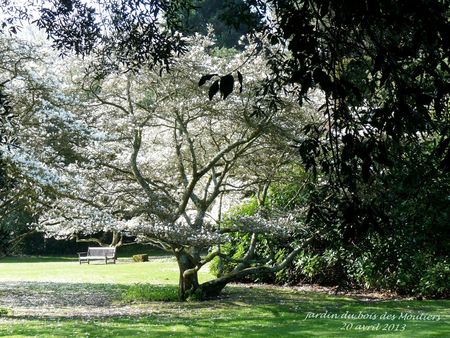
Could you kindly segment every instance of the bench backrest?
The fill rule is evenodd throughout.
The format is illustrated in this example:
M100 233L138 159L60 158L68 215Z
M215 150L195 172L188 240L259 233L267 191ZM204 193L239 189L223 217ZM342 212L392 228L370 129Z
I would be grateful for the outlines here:
M88 256L100 256L115 257L116 255L116 248L114 247L89 247L88 250Z

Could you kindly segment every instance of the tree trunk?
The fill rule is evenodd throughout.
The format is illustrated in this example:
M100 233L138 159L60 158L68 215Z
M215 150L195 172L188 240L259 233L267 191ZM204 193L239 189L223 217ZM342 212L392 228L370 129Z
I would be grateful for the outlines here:
M121 232L113 231L112 234L112 238L110 246L113 247L120 247L122 244L122 234Z
M223 289L228 283L248 275L259 273L274 273L283 269L292 262L296 255L300 252L301 248L299 247L289 253L282 262L272 265L249 266L249 263L242 262L231 272L225 275L206 282L199 285L198 278L198 270L218 254L211 255L202 262L195 248L191 248L188 252L185 248L174 252L176 256L180 271L179 284L179 300L184 301L193 295L197 300L213 298L219 296ZM257 236L253 233L252 240L252 244L249 249L244 258L247 259L251 258L253 249Z
M186 275L185 272L187 270L196 268L196 263L193 257L188 253L184 249L176 254L176 256L179 268L179 300L184 301L190 296L196 293L199 287L198 279L198 275L196 271L190 273Z

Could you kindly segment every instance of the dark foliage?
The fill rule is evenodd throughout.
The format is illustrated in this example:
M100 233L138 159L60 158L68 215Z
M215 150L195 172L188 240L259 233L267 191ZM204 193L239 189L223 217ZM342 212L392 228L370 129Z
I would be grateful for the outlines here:
M13 125L14 121L13 107L11 105L7 95L5 94L4 89L2 85L0 85L0 144L15 144L15 139L13 136L9 127Z
M222 99L225 99L233 92L235 79L232 74L228 74L223 76L219 76L218 74L206 74L200 78L198 85L202 86L210 80L215 77L220 78L213 82L208 91L209 100L212 100L215 95L220 91ZM241 72L237 71L238 80L240 87L239 91L242 92L242 86L243 78Z
M97 68L109 71L117 69L120 64L124 65L127 69L136 70L145 65L168 68L174 55L185 52L186 44L176 32L180 30L180 14L192 8L190 0L167 1L151 0L115 0L86 2L79 0L53 0L42 2L35 2L23 6L3 0L5 18L2 24L2 31L8 31L15 33L23 20L33 21L37 26L46 32L53 45L63 56L71 52L83 56L95 54L97 61Z
M384 209L387 224L381 232L369 231L358 235L358 239L349 244L341 214L346 211L329 207L334 203L340 203L342 198L331 193L328 186L319 173L317 179L310 175L291 174L297 179L291 182L273 185L269 192L265 212L269 214L291 213L301 225L298 233L288 240L281 240L272 236L260 234L253 260L282 260L293 247L300 245L302 250L287 269L271 275L263 274L242 278L242 282L265 282L294 285L300 283L314 283L324 285L337 285L343 288L362 288L394 291L403 294L431 297L448 297L450 293L450 268L448 261L450 238L447 230L450 219L450 202L448 195L450 180L448 176L436 179L439 162L431 160L424 167L421 157L429 155L429 144L425 143L418 147L404 148L402 160L396 161L392 170L376 184L390 186L382 195L377 190L364 192L371 200L370 210ZM234 234L229 242L220 248L229 257L240 260L250 245L250 235ZM256 199L234 210L229 216L247 216L256 213L259 209ZM230 272L237 264L226 260L216 260L211 266L213 274ZM314 208L324 208L323 200L329 200L326 211L303 213L298 211L314 203Z
M207 26L211 25L217 40L217 47L234 48L241 48L238 44L240 37L248 32L250 28L258 24L262 17L255 13L251 12L243 0L193 0L191 9L181 14L182 27L182 31L187 34L192 34L196 33L207 34Z
M0 8L2 9L3 15L0 19L0 34L16 34L21 28L21 21L28 20L29 18L27 7L18 5L15 1L7 0L0 0Z
M309 207L304 219L305 226L321 235L311 242L297 262L298 269L285 278L297 281L306 279L317 282L339 282L353 285L394 289L399 292L445 296L448 292L449 269L448 264L449 244L448 225L450 221L450 165L450 64L450 2L445 0L383 1L276 0L266 1L247 1L253 11L263 14L270 8L277 14L254 28L265 34L273 45L285 45L292 54L277 53L269 54L269 64L276 76L266 83L265 93L274 102L281 87L293 91L301 105L313 90L320 89L324 94L324 101L320 111L322 118L317 122L304 126L302 138L295 142L305 167L313 176L302 205Z
M101 1L100 9L77 0L70 0L65 2L56 1L51 9L41 8L41 17L36 21L39 27L45 30L50 38L54 41L54 45L63 53L67 51L74 51L80 55L95 53L101 60L102 65L114 69L119 62L131 69L138 69L144 65L158 65L168 67L173 55L184 52L185 44L175 32L180 27L176 14L189 5L189 1L121 0ZM162 14L166 20L165 24L161 22Z
M10 103L7 95L4 93L3 86L0 86L0 145L12 146L16 146L16 139L12 131L12 128L14 124L14 119L13 108ZM0 223L7 213L5 209L9 208L9 204L12 203L10 193L11 190L14 186L15 182L7 174L5 166L6 164L0 149ZM4 231L0 226L0 231Z
M322 107L323 121L304 127L305 138L298 141L298 149L306 168L316 174L320 172L328 178L328 188L338 199L331 204L311 203L310 214L332 224L338 219L342 222L342 230L348 243L358 241L372 230L382 233L382 227L390 227L386 208L373 204L366 194L360 193L366 190L383 194L383 188L376 184L402 154L403 147L413 147L426 139L434 139L430 156L437 157L441 170L434 172L440 178L445 178L449 170L450 150L449 138L450 126L449 97L450 93L450 39L449 2L436 0L394 1L366 1L362 2L318 0L290 1L249 1L252 8L264 14L268 5L275 10L277 19L257 28L265 33L273 44L286 44L293 57L286 57L282 53L271 55L269 62L277 78L267 83L267 87L294 86L300 103L307 99L309 91L319 87L325 94L325 101ZM325 212L334 208L332 217Z

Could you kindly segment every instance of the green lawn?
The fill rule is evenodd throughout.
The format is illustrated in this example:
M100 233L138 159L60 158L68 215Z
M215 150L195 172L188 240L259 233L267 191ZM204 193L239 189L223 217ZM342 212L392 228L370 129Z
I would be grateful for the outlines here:
M117 301L112 306L119 308L123 306L145 310L145 314L136 315L128 314L113 317L69 318L62 316L43 317L39 315L25 316L14 315L14 307L11 315L0 317L0 336L9 337L205 337L337 337L450 337L449 315L450 301L444 300L436 301L428 300L420 301L398 300L383 301L365 300L316 292L294 291L287 288L230 286L226 288L223 298L204 302L149 302L137 301L132 304L118 295L134 287L134 283L168 285L172 290L177 281L177 268L174 259L159 259L146 263L133 263L121 262L115 265L80 265L75 261L48 258L44 259L0 260L0 283L28 281L35 292L44 292L49 286L45 282L52 281L58 287L47 292L53 293L57 290L91 290L94 294L100 290L117 294ZM206 271L201 274L203 281L211 277Z
M0 259L0 281L25 281L48 282L71 283L100 283L123 284L144 283L161 284L176 284L178 281L179 270L174 259L170 258L162 258L153 260L151 263L132 263L128 260L123 259L119 259L117 264L110 264L106 265L101 262L80 265L76 259L60 257L28 258ZM206 271L200 271L199 277L201 281L209 280L212 276Z

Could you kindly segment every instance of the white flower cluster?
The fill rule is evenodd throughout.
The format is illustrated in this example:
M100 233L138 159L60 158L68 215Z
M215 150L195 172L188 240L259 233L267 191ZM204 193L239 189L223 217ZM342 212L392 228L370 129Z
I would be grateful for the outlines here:
M45 232L48 236L58 238L67 238L74 234L84 234L84 235L96 233L102 231L118 231L122 230L123 226L122 222L118 219L107 209L100 209L94 206L87 205L68 198L64 198L57 201L53 208L48 210L39 217L39 229Z
M64 128L66 132L67 131L78 133L81 135L89 135L91 132L91 130L86 123L78 118L74 113L63 107L57 106L54 104L49 102L42 98L40 98L41 108L34 110L34 119L38 120L40 125L47 125L47 129L51 126L59 127L58 129ZM54 95L58 97L63 96L63 94L59 92ZM64 101L60 99L60 97L59 100Z
M282 217L273 217L268 219L260 214L257 214L253 216L240 216L232 219L233 225L229 230L238 232L253 233L264 234L280 238L290 238L296 231L300 225L293 215L290 215Z
M211 245L224 242L228 239L227 235L224 235L215 230L211 229L210 227L204 226L197 228L192 227L183 222L176 222L172 223L156 221L148 221L141 217L141 218L131 220L127 222L127 232L138 237L140 241L145 241L149 239L156 239L168 244L203 247L207 247Z
M48 165L44 162L39 160L37 156L31 150L24 147L19 148L15 147L9 147L5 145L0 145L0 151L4 157L11 161L16 166L23 176L25 176L29 179L34 181L40 185L54 188L58 187L63 190L64 190L70 182L69 178L59 169Z

